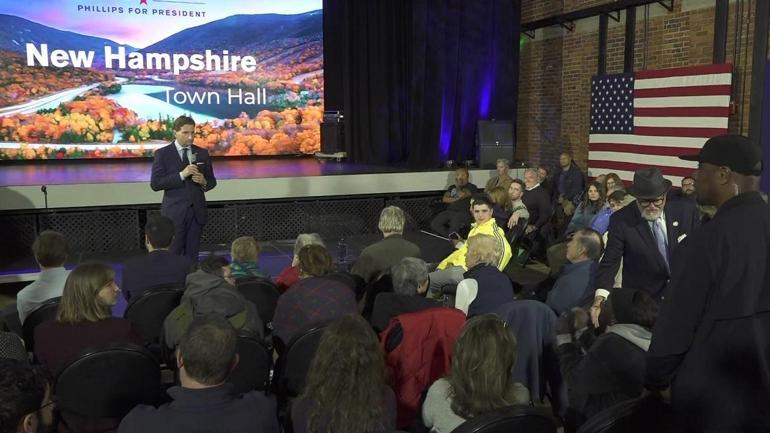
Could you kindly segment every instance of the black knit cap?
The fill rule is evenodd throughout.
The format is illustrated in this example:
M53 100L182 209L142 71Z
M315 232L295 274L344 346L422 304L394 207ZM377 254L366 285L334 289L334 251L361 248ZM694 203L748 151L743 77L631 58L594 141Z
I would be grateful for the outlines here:
M633 298L637 291L636 289L626 288L614 288L609 295L609 300L611 303L612 312L617 323L634 323L633 304Z
M759 176L763 170L763 161L762 148L750 139L746 137L738 135L720 135L707 140L699 154L680 156L679 158L683 160L694 161L701 163L707 163L718 166L728 167L733 171L744 175Z

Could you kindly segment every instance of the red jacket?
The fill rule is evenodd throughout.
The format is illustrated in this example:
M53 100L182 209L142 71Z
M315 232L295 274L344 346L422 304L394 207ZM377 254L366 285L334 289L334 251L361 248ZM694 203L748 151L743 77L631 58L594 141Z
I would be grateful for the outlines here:
M465 314L461 311L453 308L439 307L400 315L392 318L387 328L380 334L381 346L386 354L386 362L392 371L393 387L397 400L397 428L403 429L410 425L419 411L424 391L436 380L442 377L449 371L454 344L466 319ZM393 333L395 339L400 329L402 333L401 342L389 352L386 349L389 336Z

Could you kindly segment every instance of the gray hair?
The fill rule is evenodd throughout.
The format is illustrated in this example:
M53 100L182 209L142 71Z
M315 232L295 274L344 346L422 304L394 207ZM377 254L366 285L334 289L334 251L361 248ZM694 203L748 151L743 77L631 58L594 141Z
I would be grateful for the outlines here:
M325 247L325 245L320 235L316 233L312 233L308 234L306 233L302 233L297 236L294 246L294 255L297 256L300 250L304 247L308 245L319 245Z
M577 241L585 250L585 254L589 259L597 261L601 258L604 248L604 243L601 235L595 230L588 228L577 229L574 235Z
M396 293L408 295L415 295L419 285L425 283L428 279L428 268L426 262L418 258L409 257L405 257L397 264L392 267L391 271L393 288Z
M496 160L496 164L503 163L507 169L508 167L509 169L509 163L510 163L508 159L502 158L500 158Z
M396 206L388 206L383 209L380 215L378 226L379 230L384 233L403 233L405 222L405 215L402 209Z

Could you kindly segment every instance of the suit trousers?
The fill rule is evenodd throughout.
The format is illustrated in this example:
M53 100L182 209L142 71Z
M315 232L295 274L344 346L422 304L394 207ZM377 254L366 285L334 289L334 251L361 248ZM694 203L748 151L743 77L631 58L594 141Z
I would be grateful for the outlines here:
M185 256L197 263L200 246L201 235L204 226L198 222L195 216L195 212L193 207L189 205L181 221L174 221L175 225L175 233L174 240L169 250L171 253Z

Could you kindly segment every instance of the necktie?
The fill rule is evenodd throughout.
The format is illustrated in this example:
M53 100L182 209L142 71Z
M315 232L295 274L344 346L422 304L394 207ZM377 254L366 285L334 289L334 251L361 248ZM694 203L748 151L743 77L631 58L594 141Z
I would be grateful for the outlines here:
M182 160L185 166L189 165L190 163L188 156L189 147L184 147L183 149L183 153Z
M668 260L667 245L667 238L661 226L660 219L656 219L653 223L653 231L657 246L658 249L664 260L668 269L669 266Z

